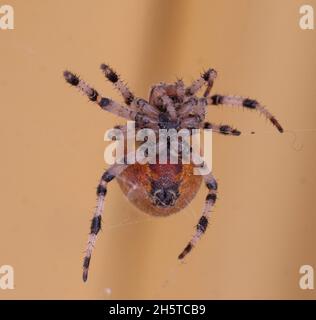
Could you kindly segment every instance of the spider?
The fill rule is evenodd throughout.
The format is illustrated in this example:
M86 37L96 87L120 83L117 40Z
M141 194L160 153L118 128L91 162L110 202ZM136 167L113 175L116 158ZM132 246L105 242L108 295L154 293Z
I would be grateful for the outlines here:
M183 128L192 129L200 128L209 129L218 134L238 136L242 132L227 125L218 125L205 121L206 106L230 105L236 107L242 107L259 111L282 133L283 129L274 116L256 100L230 95L210 94L217 72L213 69L209 69L201 74L190 86L186 87L183 81L179 80L170 84L161 82L151 88L148 100L136 97L113 69L107 65L102 64L101 69L106 78L110 81L123 97L125 103L121 104L106 97L102 97L99 93L76 75L68 71L64 71L64 78L71 85L76 87L102 109L129 120L135 121L136 131L145 128L150 128L156 132L160 129L174 129L179 130ZM181 260L192 250L207 229L212 208L216 202L218 186L212 172L202 176L192 174L196 165L192 162L188 164L179 163L155 164L126 164L126 154L122 164L115 163L104 172L97 187L97 204L91 224L90 232L83 262L83 281L87 280L91 256L96 240L97 235L101 228L101 220L108 183L116 178L124 194L128 196L129 200L144 212L157 216L166 216L181 210L188 205L195 196L203 180L208 190L202 214L197 224L195 233L178 257ZM196 95L201 88L205 88L202 98ZM121 130L126 131L126 126L115 126Z

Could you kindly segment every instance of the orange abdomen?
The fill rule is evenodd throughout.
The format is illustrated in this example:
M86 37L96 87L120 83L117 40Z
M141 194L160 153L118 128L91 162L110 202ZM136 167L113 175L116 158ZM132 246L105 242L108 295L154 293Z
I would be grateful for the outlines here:
M120 175L117 180L123 192L134 205L141 210L149 214L157 216L166 216L179 211L187 206L195 196L201 185L202 176L193 174L193 164L147 164L143 165L136 163L126 168Z

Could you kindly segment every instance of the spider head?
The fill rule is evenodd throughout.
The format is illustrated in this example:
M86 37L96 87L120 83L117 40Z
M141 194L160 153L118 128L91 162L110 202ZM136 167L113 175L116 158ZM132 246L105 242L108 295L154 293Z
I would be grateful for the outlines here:
M165 185L162 181L158 180L159 181L152 181L151 184L151 190L150 195L154 204L159 207L167 207L174 206L177 199L178 199L179 195L179 186L177 183L169 184Z

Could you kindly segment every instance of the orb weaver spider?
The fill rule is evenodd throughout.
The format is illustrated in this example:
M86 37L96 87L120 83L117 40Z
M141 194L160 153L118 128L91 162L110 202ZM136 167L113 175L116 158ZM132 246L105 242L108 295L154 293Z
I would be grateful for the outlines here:
M202 73L200 77L186 88L182 79L170 84L161 82L151 88L148 100L136 97L113 69L102 63L101 69L107 79L112 83L122 96L125 103L121 104L106 97L102 97L99 93L76 75L68 71L64 71L64 77L67 82L81 91L92 101L104 110L126 119L135 121L136 130L150 128L157 132L161 129L174 129L179 130L183 128L193 129L198 128L211 129L214 133L237 136L242 132L227 125L218 125L205 121L206 106L228 105L256 110L265 116L282 133L283 129L277 120L268 110L255 100L238 96L216 94L209 96L217 73L213 68ZM129 200L144 212L157 216L166 216L181 210L188 205L195 196L203 179L208 190L202 214L197 224L195 233L178 258L183 259L192 249L206 231L212 208L216 202L218 185L212 173L202 176L193 174L194 164L172 163L162 164L128 164L125 160L122 164L114 164L103 173L97 188L97 204L91 224L89 237L83 264L83 281L87 280L90 261L97 235L101 227L101 220L108 183L117 178L123 193L128 196ZM206 87L202 98L196 95L202 87ZM126 126L118 126L122 131L126 130ZM131 194L130 184L134 190Z

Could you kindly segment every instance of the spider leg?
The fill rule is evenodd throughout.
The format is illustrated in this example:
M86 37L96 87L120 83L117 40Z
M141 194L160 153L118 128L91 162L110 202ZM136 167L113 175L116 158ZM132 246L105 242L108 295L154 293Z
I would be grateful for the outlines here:
M177 119L177 115L174 104L170 97L165 94L161 96L162 102L163 103L163 107L166 108L166 109L170 116L171 120L175 120Z
M114 101L110 99L100 96L98 92L82 80L79 77L68 71L65 71L64 74L65 80L72 85L76 87L90 99L90 101L97 103L101 108L105 110L120 116L129 120L134 120L136 117L136 112L128 107L121 105Z
M202 119L206 118L205 117L205 114L206 104L201 102L201 100L194 96L190 96L192 97L187 98L185 102L182 105L178 112L178 114L181 119L185 119L193 115L198 116Z
M97 103L102 109L124 118L128 120L132 120L136 121L136 125L140 126L140 127L148 125L157 125L158 121L153 118L153 117L145 115L138 111L134 110L127 106L122 105L108 98L100 96L98 92L74 74L66 70L64 73L65 80L70 84L78 88L82 92L93 102Z
M128 129L127 125L117 125L113 127L112 130L115 129L116 129L120 130L125 139L130 139L132 138L128 136ZM150 125L144 130L149 129L153 130L158 136L159 132L159 129L154 126L150 126ZM139 130L139 128L136 128L136 133L135 131L136 137ZM132 137L133 139L133 136Z
M127 134L127 125L117 125L113 127L113 129L117 129L121 131L125 138L126 138Z
M132 104L131 103L134 99L134 94L131 92L126 83L125 83L121 80L119 75L109 66L105 64L101 64L100 68L103 72L105 76L115 87L120 93L124 99L125 103L128 105Z
M238 96L226 95L213 95L213 96L200 99L200 104L206 103L204 104L207 105L223 105L240 106L245 108L252 109L256 110L263 114L266 118L270 120L273 125L278 129L278 131L282 133L284 131L282 127L274 116L263 106L258 102L255 100Z
M184 83L182 79L177 79L175 83L176 94L179 98L184 99L185 95L185 87Z
M101 217L103 212L104 206L104 202L107 191L107 184L111 181L123 171L129 165L125 164L113 164L109 169L105 171L100 180L99 184L97 188L97 204L92 221L91 222L90 232L89 236L83 264L83 281L87 280L90 261L93 249L95 245L97 235L101 228Z
M147 114L147 115L156 119L157 119L159 115L159 111L145 100L146 99L139 98L135 98L132 102L132 106L134 107L141 112Z
M192 83L186 90L186 95L189 96L196 94L206 83L207 86L206 90L204 93L204 97L208 96L212 88L214 81L217 76L217 72L213 69L209 69L202 74L201 74L200 78L199 78Z
M169 85L164 83L160 83L159 85L153 87L150 94L150 103L155 105L159 105L163 110L167 110L170 116L171 120L176 120L177 116L177 115L174 103L168 94L178 94L178 89L181 94L181 84L178 82L173 85Z
M152 116L156 116L160 113L144 99L135 97L128 87L127 84L122 81L119 76L110 66L103 64L102 63L100 67L107 79L111 82L112 82L115 87L121 94L126 104L131 106L132 107L136 107L136 110L147 114Z
M201 117L199 115L195 115L190 117L184 118L181 122L181 126L180 124L181 129L196 129L200 128L202 123L203 123Z
M208 189L208 193L206 197L205 203L202 215L196 227L196 231L190 242L187 245L178 257L181 261L192 249L197 243L205 232L207 228L211 214L211 210L214 205L216 201L217 195L217 183L211 172L208 174L203 176L206 185Z
M231 135L238 136L242 133L240 131L231 127L227 125L219 125L213 124L209 122L205 122L204 125L204 129L212 129L212 133L213 132L225 135Z

